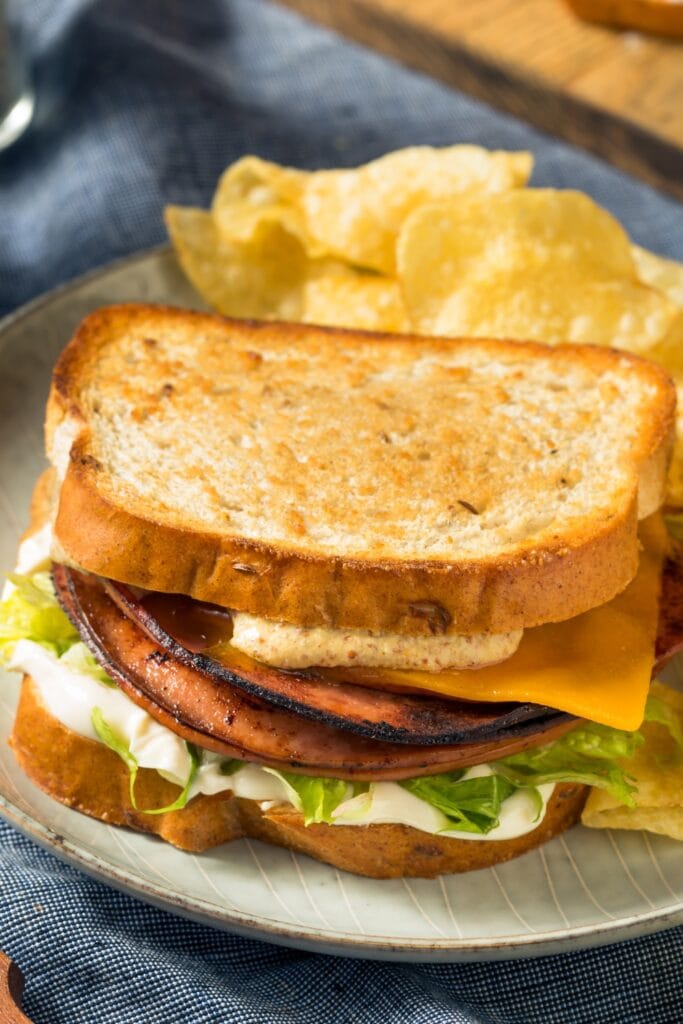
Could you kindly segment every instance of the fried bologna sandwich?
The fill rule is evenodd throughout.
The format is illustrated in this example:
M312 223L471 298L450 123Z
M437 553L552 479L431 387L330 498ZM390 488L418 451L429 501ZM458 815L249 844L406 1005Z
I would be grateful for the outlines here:
M56 799L95 817L159 834L179 847L196 851L246 835L301 851L342 868L374 877L427 876L496 864L546 841L577 821L589 786L605 787L628 804L633 790L624 767L645 711L660 622L660 656L669 645L659 608L665 536L659 516L674 425L674 388L661 368L625 353L588 347L374 335L289 324L247 323L150 305L105 308L86 319L56 365L47 413L47 450L52 466L35 491L33 521L1 612L4 659L25 676L11 745L27 775Z

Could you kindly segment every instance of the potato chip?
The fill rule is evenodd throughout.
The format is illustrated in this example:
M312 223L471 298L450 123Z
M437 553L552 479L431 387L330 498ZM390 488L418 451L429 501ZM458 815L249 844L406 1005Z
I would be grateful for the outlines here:
M209 213L198 209L167 207L166 223L184 271L202 297L223 315L267 319L280 319L393 332L406 329L406 320L401 295L396 281L376 274L357 271L336 260L309 260L300 243L277 222L264 221L252 241L244 244L229 241L222 237Z
M282 167L256 157L249 156L241 159L227 169L222 176L212 203L212 216L222 237L231 242L249 243L257 241L260 234L275 225L279 225L300 241L309 257L316 258L325 255L325 249L307 231L304 213L297 203L301 193L301 182L308 176L307 172Z
M409 330L405 309L398 283L393 279L377 274L359 272L338 261L311 261L309 275L304 290L304 313L302 318L305 322L395 333Z
M660 290L683 309L683 264L662 257L637 246L632 246L632 252L638 276L641 281ZM683 353L674 348L671 352L661 353L660 360L674 376L677 390L677 421L676 440L669 475L666 503L679 508L683 507L683 365ZM671 345L676 346L675 337Z
M255 156L245 156L230 165L222 174L215 194L212 206L214 211L244 203L255 208L280 203L291 203L295 205L301 193L302 183L311 172L282 166Z
M624 807L603 790L592 789L582 816L582 823L593 828L643 829L683 840L683 754L667 729L656 722L646 722L641 728L646 742L624 766L637 784L636 807ZM655 681L651 690L652 695L673 712L683 730L683 694Z
M307 259L301 245L277 224L271 224L267 233L263 232L259 242L249 245L238 245L223 238L217 230L210 213L199 209L169 206L165 212L166 225L184 271L201 296L214 308L225 315L249 318L299 320L303 310L303 282L305 278Z
M312 257L327 253L352 264L391 274L395 267L395 245L399 229L410 212L423 204L470 191L497 192L525 185L532 170L532 156L527 153L490 152L477 146L464 145L441 149L414 147L390 153L360 168L306 172L282 167L254 157L244 158L225 171L211 208L222 233L229 238L246 242L265 217L278 219L301 240Z
M667 485L666 504L671 507L683 510L683 380L678 373L673 379L676 386L677 401L676 420L676 437L668 477Z
M518 190L482 199L469 198L423 207L412 214L402 230L398 247L399 272L408 311L416 329L427 334L484 336L536 340L552 343L567 341L617 346L657 358L680 347L683 336L683 318L675 302L637 279L628 239L619 223L582 193L547 190Z
M658 289L683 308L683 264L665 258L634 245L631 249L638 277L640 281Z

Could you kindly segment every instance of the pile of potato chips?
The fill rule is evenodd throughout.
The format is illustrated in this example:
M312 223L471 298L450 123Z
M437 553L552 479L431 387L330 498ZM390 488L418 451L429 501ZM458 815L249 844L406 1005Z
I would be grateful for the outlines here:
M221 178L210 213L192 208L169 207L166 212L167 226L185 272L208 303L225 315L280 319L393 332L413 330L396 273L396 248L401 229L413 210L469 192L484 194L512 189L526 183L533 163L529 154L490 153L475 146L460 146L442 150L419 147L396 152L355 170L307 172L282 167L255 157L245 157L227 169Z
M533 167L530 153L489 152L473 145L440 149L417 147L391 153L360 168L306 172L247 156L228 168L221 178L210 212L194 208L168 207L166 225L185 273L208 304L227 316L286 320L394 332L614 345L662 362L676 380L680 396L679 431L669 483L669 505L683 509L683 267L632 245L619 223L581 192L525 188ZM683 838L683 795L680 760L672 749L669 759L654 765L651 744L646 744L633 767L641 787L636 809L618 808L599 790L591 795L584 821L596 827L645 827ZM683 721L683 697L660 686L658 694ZM656 724L645 725L659 751L665 740Z
M624 806L603 790L592 789L582 816L582 822L587 826L597 828L642 829L683 840L683 755L681 748L683 733L683 694L655 681L650 693L674 728L667 728L655 721L646 722L640 729L646 741L625 765L637 788L635 795L636 806L632 809Z
M679 435L669 482L668 504L683 508L683 267L633 246L619 223L581 192L525 188L533 167L530 153L490 152L474 145L443 148L415 147L391 153L359 168L310 172L285 167L251 156L239 160L223 173L210 211L170 206L165 213L168 229L183 269L206 302L224 315L261 319L279 319L384 331L457 336L481 336L614 345L660 361L676 379L680 395Z

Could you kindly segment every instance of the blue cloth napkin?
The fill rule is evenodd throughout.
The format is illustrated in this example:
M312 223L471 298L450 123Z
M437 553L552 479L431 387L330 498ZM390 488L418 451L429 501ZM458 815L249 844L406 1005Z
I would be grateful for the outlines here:
M39 100L34 128L14 149L0 157L0 310L7 311L72 275L165 239L160 212L165 202L207 205L221 169L245 151L307 167L357 164L391 149L415 143L448 144L465 140L497 148L530 148L537 158L533 184L580 188L615 213L638 243L683 260L683 218L681 205L582 153L440 85L341 40L262 0L33 0L20 6L35 69ZM683 1019L683 928L597 950L517 962L412 966L312 955L235 937L178 919L110 890L57 861L8 826L0 824L0 944L27 973L26 1012L39 1024L81 1021L128 1024L231 1022L306 1024L428 1022L432 1024L585 1024L679 1024Z

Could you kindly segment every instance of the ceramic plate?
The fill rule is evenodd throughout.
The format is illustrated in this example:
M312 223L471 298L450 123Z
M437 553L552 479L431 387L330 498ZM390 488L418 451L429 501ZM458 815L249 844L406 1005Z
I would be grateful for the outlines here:
M359 878L277 848L242 840L199 856L179 852L156 839L108 826L69 810L45 797L19 771L5 741L11 728L19 681L5 674L0 681L0 810L8 820L50 850L97 878L166 909L223 928L306 949L360 956L434 961L507 958L563 951L632 937L683 922L683 858L680 844L645 833L592 831L577 827L538 850L497 868L434 880L379 881ZM160 249L124 260L70 284L31 304L0 325L0 571L12 569L18 537L24 526L33 483L43 465L42 419L52 365L82 315L103 304L121 301L157 301L201 308L201 302L183 279L169 250Z

